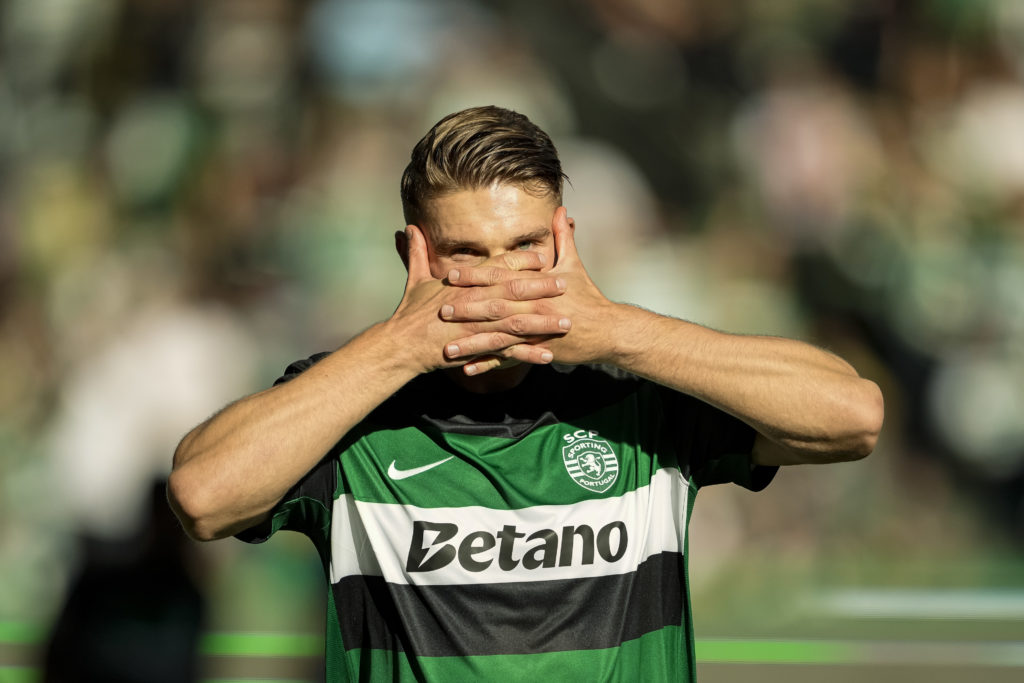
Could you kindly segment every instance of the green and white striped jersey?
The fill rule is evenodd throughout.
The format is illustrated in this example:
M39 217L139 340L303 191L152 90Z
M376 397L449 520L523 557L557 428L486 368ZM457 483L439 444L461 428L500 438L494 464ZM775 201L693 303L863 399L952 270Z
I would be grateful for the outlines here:
M464 392L440 372L421 376L391 397L354 429L282 500L267 523L240 535L245 541L260 542L279 529L299 530L314 540L330 584L327 625L327 677L329 681L691 681L694 677L693 639L686 573L687 525L697 490L703 485L731 481L755 490L765 487L776 470L750 466L753 431L740 421L697 400L620 371L596 366L537 366L516 389L483 395ZM289 366L283 382L319 360L322 354Z

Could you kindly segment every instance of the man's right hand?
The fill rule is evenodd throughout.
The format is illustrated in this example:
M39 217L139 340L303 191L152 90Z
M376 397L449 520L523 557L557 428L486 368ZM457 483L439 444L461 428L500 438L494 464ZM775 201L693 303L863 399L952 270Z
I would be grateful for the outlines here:
M541 271L545 264L539 254L529 251L507 252L494 257L480 266L490 274L484 286L454 287L433 277L430 270L425 239L421 230L413 224L406 228L408 276L403 298L388 324L408 342L409 360L418 372L464 365L468 359L449 348L450 342L473 335L479 343L475 348L477 355L500 353L504 357L535 364L549 363L554 356L543 345L543 340L566 334L571 324L567 318L557 314L547 301L565 292L565 280ZM448 306L453 307L473 301L491 311L490 321L446 322L437 314Z

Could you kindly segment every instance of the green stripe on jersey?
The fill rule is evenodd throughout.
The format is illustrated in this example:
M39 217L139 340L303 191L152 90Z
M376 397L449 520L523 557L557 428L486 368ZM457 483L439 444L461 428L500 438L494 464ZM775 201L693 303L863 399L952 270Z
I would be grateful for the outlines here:
M651 680L668 683L691 683L694 679L693 667L687 663L685 643L686 635L681 626L664 628L623 644L617 648L517 655L472 656L466 657L419 657L412 665L404 654L381 650L348 653L355 670L350 681L418 681L422 680L457 681L494 680L504 683L548 681L563 683L588 683L597 680L613 683L633 683ZM665 678L666 671L676 673L675 678Z

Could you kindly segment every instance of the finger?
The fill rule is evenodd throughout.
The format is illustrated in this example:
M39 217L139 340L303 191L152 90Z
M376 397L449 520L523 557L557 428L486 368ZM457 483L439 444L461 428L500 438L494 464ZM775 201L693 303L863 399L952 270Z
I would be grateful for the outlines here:
M546 364L554 361L554 355L549 349L531 344L517 344L504 350L504 357L490 356L474 359L465 365L463 369L466 375L478 375L500 367L506 360L511 359L530 364Z
M463 372L467 375L471 376L485 373L490 370L498 368L506 359L496 356L487 356L473 359L471 362L467 363L463 366Z
M509 315L493 321L473 321L463 326L477 335L485 335L491 333L502 333L519 337L526 337L564 335L572 329L571 319L565 316L555 315L546 315L531 313Z
M522 302L557 297L565 292L567 284L564 278L552 276L531 278L520 278L509 280L497 285L485 286L479 286L475 289L467 292L456 299L451 303L457 307L460 302L476 302L481 305L500 300L511 302ZM523 311L527 309L520 308L515 310ZM472 281L475 276L468 278ZM493 317L501 317L500 314Z
M506 359L499 355L481 355L469 361L462 368L462 372L468 375L481 375L486 372L500 367Z
M505 349L524 342L536 342L554 337L564 335L564 330L556 333L529 335L518 335L498 330L494 330L475 334L449 342L444 349L445 357L449 360L492 354L502 355Z
M578 262L579 258L574 239L575 222L568 217L565 206L557 208L552 220L552 229L555 243L556 257L556 266L562 266Z
M490 323L490 329L498 329L516 334L555 334L567 332L571 326L569 318L551 311L550 307L530 301L523 302L500 299L489 299L480 301L468 301L443 304L439 311L441 319L450 322Z
M468 287L494 286L518 280L540 279L550 277L544 273L533 271L515 271L495 266L466 266L450 270L447 275L447 283L455 286Z
M541 254L524 252L516 252L514 259L512 253L507 253L491 259L478 266L466 266L450 270L447 275L448 284L459 286L486 286L495 285L515 279L527 279L531 277L543 277L539 270L546 258ZM505 262L509 263L512 267L501 265Z
M508 270L514 271L531 270L538 270L542 268L546 265L546 259L545 255L539 252L526 250L520 251L510 251L499 254L485 261L482 265L487 266L494 266Z
M425 239L421 230L417 225L406 225L405 235L406 239L406 260L408 271L408 283L416 283L432 279L429 264Z

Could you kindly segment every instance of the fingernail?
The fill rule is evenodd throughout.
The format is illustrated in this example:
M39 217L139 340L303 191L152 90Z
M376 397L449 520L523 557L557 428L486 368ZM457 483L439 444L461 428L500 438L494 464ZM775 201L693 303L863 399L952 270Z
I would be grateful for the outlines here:
M451 270L448 275L448 280L451 282L455 282L459 280L460 276L460 272L457 270Z
M559 291L563 291L566 287L566 284L564 280L558 277L555 281L556 287Z
M446 348L446 352L449 357L455 357L459 355L459 349L458 345L454 344L449 344Z
M468 375L475 375L478 371L478 366L475 364L470 364L465 366L465 373Z
M569 330L571 327L571 323L570 319L566 318L559 319L559 327L564 330Z
M448 318L452 316L454 312L454 309L452 305L444 304L441 309L441 316L444 318Z
M538 253L539 260L542 265L546 263L546 257L544 254Z
M543 353L542 351L541 359L545 362L551 362L553 359L553 354L549 351L544 351Z

